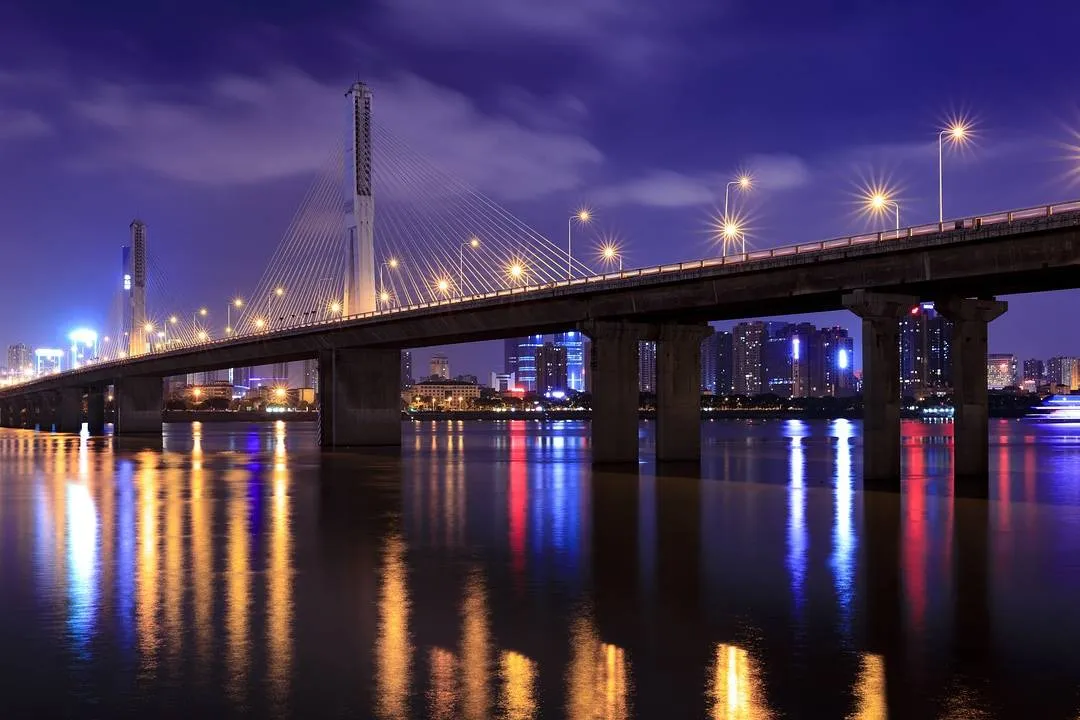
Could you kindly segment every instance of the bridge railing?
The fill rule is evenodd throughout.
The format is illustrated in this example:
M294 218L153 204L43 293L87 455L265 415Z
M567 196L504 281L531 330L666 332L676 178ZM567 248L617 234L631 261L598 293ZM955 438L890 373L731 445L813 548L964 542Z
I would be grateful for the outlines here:
M846 236L817 242L796 244L698 260L626 270L538 285L526 285L460 297L449 297L348 316L293 324L277 328L268 328L260 332L211 340L171 350L152 353L154 357L185 354L196 348L201 350L310 327L335 325L345 321L389 316L418 310L457 305L481 300L519 295L602 282L626 280L656 275L747 263L754 261L795 256L875 243L893 242L928 235L978 229L989 226L1050 217L1068 213L1080 213L1080 200L993 213L873 233ZM92 364L95 368L112 365L123 365L126 361L148 357L148 354ZM81 368L61 373L77 372Z

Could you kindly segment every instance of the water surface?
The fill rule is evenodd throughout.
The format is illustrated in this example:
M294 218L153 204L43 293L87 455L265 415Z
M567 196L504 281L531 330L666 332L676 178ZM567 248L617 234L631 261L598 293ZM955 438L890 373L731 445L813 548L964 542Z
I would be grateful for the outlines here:
M208 717L557 718L877 718L995 717L1077 718L1080 704L1080 428L992 420L990 500L955 497L950 484L950 425L905 423L904 494L861 492L859 424L842 421L706 422L701 471L658 471L651 462L652 424L641 425L642 463L637 474L593 472L588 463L588 424L533 421L407 424L401 456L317 451L314 428L304 424L168 426L163 444L153 448L116 440L0 430L0 687L5 717L169 717L203 713Z

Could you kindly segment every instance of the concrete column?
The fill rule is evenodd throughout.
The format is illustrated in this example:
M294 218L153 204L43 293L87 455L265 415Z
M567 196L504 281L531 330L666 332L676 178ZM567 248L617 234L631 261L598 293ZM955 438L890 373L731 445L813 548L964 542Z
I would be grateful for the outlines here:
M590 425L592 457L593 465L624 464L636 464L638 460L638 428L639 382L638 342L641 337L641 327L627 323L590 321L580 328L592 341L590 369L591 375L592 417Z
M83 392L81 388L64 388L57 393L55 399L53 422L56 431L66 433L79 433L82 428L83 415L82 410Z
M139 377L133 376L118 379L115 384L116 419L115 428L115 435L162 435L163 380L159 377Z
M53 424L53 415L51 398L44 393L39 393L28 397L29 428L40 431L51 431Z
M87 397L87 416L88 434L95 436L103 435L105 431L105 388L97 387L89 390Z
M699 462L701 451L701 358L701 342L714 331L707 325L689 325L665 324L660 327L656 358L657 366L656 393L657 403L656 456L657 462Z
M987 324L1007 311L1007 303L993 300L951 298L935 304L943 315L953 323L952 354L952 368L954 395L954 482L974 481L983 484L988 483L989 463L987 369Z
M842 298L846 307L862 319L863 407L863 457L864 487L900 491L901 463L900 405L901 401L899 354L899 319L910 311L918 302L918 297L872 293L859 290Z
M349 348L321 351L319 358L320 445L324 447L392 447L401 445L401 417L400 350L396 348Z

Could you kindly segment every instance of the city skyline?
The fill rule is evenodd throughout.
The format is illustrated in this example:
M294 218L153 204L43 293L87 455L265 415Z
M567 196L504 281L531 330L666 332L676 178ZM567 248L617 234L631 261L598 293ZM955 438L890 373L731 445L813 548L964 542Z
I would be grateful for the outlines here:
M315 10L301 35L289 40L279 31L308 11L287 6L269 22L237 14L211 26L206 19L157 24L140 15L107 8L59 28L44 8L4 12L0 97L11 110L0 129L0 154L18 182L0 194L0 214L18 273L7 288L14 298L50 282L71 290L40 297L38 318L4 317L0 337L41 346L52 345L74 327L99 325L114 284L116 253L134 214L148 221L150 254L194 295L216 308L252 284L317 162L338 133L334 106L358 63L375 88L377 109L411 141L431 133L425 117L446 117L439 147L421 147L457 174L497 197L551 238L559 236L567 209L592 204L595 231L582 234L582 243L597 243L601 232L619 235L620 260L630 267L719 253L705 231L723 197L723 184L742 168L756 175L754 190L737 196L737 207L749 215L751 248L817 240L888 224L859 217L854 200L863 181L881 177L897 188L905 223L937 219L935 134L950 116L965 114L974 122L972 147L946 155L945 214L951 216L1079 196L1075 175L1079 120L1063 88L1077 61L1062 52L1050 66L1019 54L1006 76L984 71L990 50L975 44L958 60L947 49L954 39L943 31L954 10L933 8L941 27L918 22L929 5L883 10L864 9L845 16L844 34L864 41L865 68L850 67L844 53L817 49L810 62L830 83L818 80L775 92L781 69L808 58L806 50L779 38L732 61L704 41L711 31L763 34L766 19L749 9L691 12L700 32L668 25L640 9L619 10L588 4L550 8L551 23L536 29L495 5L477 14L476 42L506 59L506 71L463 59L459 68L438 60L460 56L454 42L429 25L405 28L390 8ZM1010 297L1011 310L990 327L990 351L1044 358L1071 352L1043 319L1080 296L1073 292ZM169 49L202 32L263 39L241 58L223 50L177 62ZM610 32L600 26L576 27L570 19L622 21L645 45L617 57L597 57L595 43ZM851 101L869 71L903 89L905 114ZM442 348L456 366L482 371L498 367L499 344ZM548 76L523 71L529 43L560 40L563 48ZM899 59L879 40L899 25L931 49L916 59ZM43 226L32 211L57 191L70 199L75 223L63 216ZM781 318L844 327L854 338L859 368L859 322L846 312ZM65 268L34 249L52 244L79 248L84 264ZM754 112L724 113L712 71L722 61L724 91ZM361 25L366 19L374 29L363 48L344 40L337 28ZM646 104L628 90L636 81L660 77L667 81ZM994 8L962 19L973 33L1003 21ZM85 40L91 60L77 64L60 48ZM97 31L105 26L132 39L123 51ZM1012 101L1016 92L1040 96L1037 111ZM166 144L160 110L179 123ZM836 31L814 23L811 35L822 41ZM493 143L506 163L488 163ZM670 132L670 117L680 117L679 133ZM645 146L635 140L643 132L654 140ZM303 106L304 112L273 112Z

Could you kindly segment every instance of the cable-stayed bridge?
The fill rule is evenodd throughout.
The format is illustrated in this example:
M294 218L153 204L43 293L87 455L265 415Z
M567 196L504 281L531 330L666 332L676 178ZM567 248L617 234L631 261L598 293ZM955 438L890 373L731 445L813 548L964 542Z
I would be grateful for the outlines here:
M153 254L135 252L133 291L116 307L115 327L97 362L0 391L0 425L78 431L85 416L92 432L104 431L104 388L115 387L117 434L161 434L163 378L180 374L318 358L321 444L332 447L400 444L400 349L579 329L591 337L592 457L598 463L637 463L637 344L642 339L657 340L657 460L696 461L700 455L700 344L711 320L849 308L863 319L864 403L864 473L867 481L900 482L898 320L919 302L932 299L954 322L956 476L985 479L987 464L986 325L1006 309L993 295L1080 287L1080 202L1036 207L890 231L598 275L574 248L571 223L567 246L549 240L486 196L428 162L371 118L371 94L359 83L348 94L351 123L350 141L327 157L255 288L231 308L226 327L211 333L199 311L171 314L179 306L154 270ZM133 223L133 252L146 228Z

